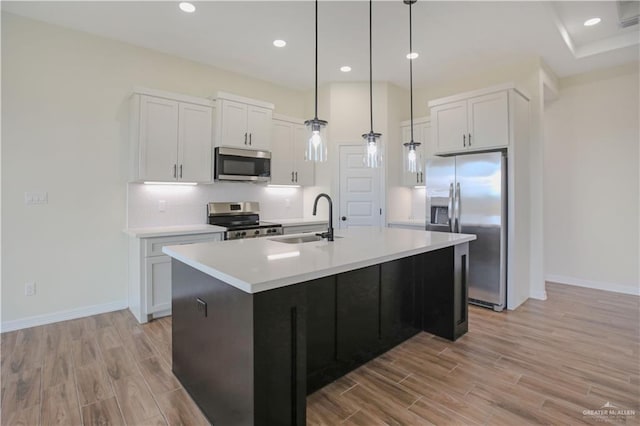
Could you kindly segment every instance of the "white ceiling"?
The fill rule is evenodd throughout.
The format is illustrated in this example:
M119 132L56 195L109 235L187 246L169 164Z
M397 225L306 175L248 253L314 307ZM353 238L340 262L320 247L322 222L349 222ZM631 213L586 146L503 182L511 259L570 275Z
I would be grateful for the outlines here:
M313 47L314 3L310 1L234 1L193 2L198 9L192 14L181 13L175 1L147 2L20 2L2 1L1 10L96 34L212 65L294 88L307 89L313 86ZM446 79L461 78L477 70L493 68L503 63L510 63L538 55L561 77L639 60L639 26L623 29L618 28L616 3L612 1L529 2L429 1L421 0L413 6L414 48L421 55L414 63L414 86L421 87ZM319 5L319 81L368 81L368 1L321 1ZM408 87L408 7L400 0L376 1L374 5L374 80L389 81ZM600 16L604 21L597 26L586 29L581 23L591 16ZM289 42L284 49L275 48L271 42L278 37ZM338 71L341 65L351 65L353 72L346 74Z

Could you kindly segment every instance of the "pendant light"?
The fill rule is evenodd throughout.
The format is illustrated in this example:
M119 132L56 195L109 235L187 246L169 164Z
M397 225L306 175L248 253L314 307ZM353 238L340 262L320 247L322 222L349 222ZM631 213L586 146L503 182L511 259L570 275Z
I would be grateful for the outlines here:
M318 118L318 0L315 0L315 115L313 119L305 121L305 125L308 133L308 141L305 156L305 160L316 162L323 162L327 160L327 143L325 135L325 130L328 122Z
M364 152L364 162L367 167L376 168L382 163L382 148L380 138L382 133L377 133L373 131L373 106L372 83L372 0L369 0L369 37L370 71L369 75L370 79L369 85L370 93L370 132L362 135L365 143Z
M407 149L405 166L406 164L406 171L413 173L417 172L421 170L421 158L419 158L416 148L422 144L414 141L413 107L413 96L412 73L412 69L413 55L409 58L410 70L410 96L411 128L411 141L403 144ZM414 53L412 49L412 12L411 14L412 5L418 0L403 0L403 2L409 6L409 54Z

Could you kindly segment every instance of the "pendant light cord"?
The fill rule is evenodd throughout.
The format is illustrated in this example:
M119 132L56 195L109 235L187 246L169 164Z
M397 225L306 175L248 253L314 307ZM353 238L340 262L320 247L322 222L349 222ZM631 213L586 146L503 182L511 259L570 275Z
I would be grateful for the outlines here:
M412 62L414 58L410 57L410 105L411 127L411 143L415 142L414 141L413 116L413 96L412 73ZM413 53L412 44L412 13L411 11L412 7L412 3L409 3L409 20L410 18L409 27L409 40L410 50L409 54L411 55Z
M315 119L318 120L318 0L315 0Z
M373 133L373 117L372 84L372 0L369 0L369 23L370 51L370 80L370 123L371 127L370 128L370 132Z

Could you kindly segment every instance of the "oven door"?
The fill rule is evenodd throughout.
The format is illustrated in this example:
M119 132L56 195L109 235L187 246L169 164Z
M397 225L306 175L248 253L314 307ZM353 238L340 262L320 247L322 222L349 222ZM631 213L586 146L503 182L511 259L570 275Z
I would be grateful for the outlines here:
M218 147L215 150L215 181L239 181L266 182L270 181L271 152L250 150L232 148Z

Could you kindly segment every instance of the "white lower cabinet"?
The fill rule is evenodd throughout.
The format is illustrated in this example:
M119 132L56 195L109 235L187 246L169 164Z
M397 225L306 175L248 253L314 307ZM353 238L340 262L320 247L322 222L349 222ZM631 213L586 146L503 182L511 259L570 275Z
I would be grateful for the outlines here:
M145 323L154 318L171 315L171 258L162 253L162 247L169 245L178 245L202 242L222 240L222 233L216 233L162 237L142 238L130 237L129 248L129 309L140 323Z

